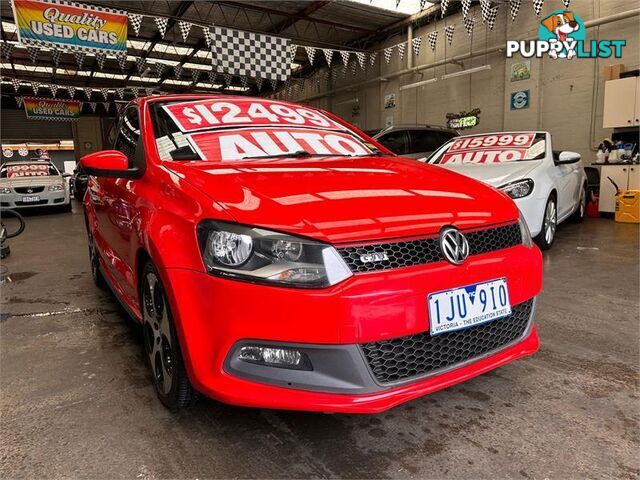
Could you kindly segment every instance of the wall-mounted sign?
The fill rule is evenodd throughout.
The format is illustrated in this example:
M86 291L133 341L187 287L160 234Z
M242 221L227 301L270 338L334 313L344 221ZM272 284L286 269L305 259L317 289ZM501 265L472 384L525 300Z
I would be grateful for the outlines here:
M394 124L394 118L391 114L391 116L387 116L385 120L384 128L388 128L393 126Z
M528 59L526 61L515 63L511 65L511 82L526 80L531 78L531 63Z
M459 130L467 129L475 127L479 124L481 110L478 107L468 112L450 113L446 113L447 124L448 128Z
M384 109L396 108L396 93L392 93L390 94L385 95L384 100Z
M530 95L529 90L525 90L521 91L511 92L510 103L510 110L517 110L529 108L529 101Z
M13 150L11 149L4 149L3 152L3 156L7 158L11 158L13 155Z
M107 8L73 3L60 0L13 0L13 7L19 42L24 44L36 46L58 48L64 50L101 52L115 54L126 52L128 21L126 12Z
M49 99L29 97L25 97L23 102L27 118L39 120L45 120L64 121L77 120L80 115L80 101L61 99Z

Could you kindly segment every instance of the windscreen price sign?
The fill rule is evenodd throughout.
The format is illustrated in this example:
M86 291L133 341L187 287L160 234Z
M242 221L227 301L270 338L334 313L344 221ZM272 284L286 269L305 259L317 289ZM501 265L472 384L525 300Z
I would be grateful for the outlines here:
M461 137L453 141L449 149L442 157L440 164L452 163L457 164L480 163L498 163L521 160L526 158L527 154L535 139L535 133L518 133L512 134L481 135L468 137Z

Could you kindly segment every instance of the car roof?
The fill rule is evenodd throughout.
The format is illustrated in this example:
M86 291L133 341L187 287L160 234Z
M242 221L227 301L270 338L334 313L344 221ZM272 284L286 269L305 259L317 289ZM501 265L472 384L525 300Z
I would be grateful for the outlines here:
M430 125L422 124L423 125L415 124L397 124L381 130L379 133L380 134L386 133L394 131L411 130L434 131L446 132L448 133L457 134L458 132L445 126Z
M526 134L530 133L537 134L545 134L549 132L543 131L526 130L524 131L509 131L487 132L477 133L465 135L459 135L462 137L485 136L492 135L517 134Z
M19 159L11 160L13 159L9 159L7 160L3 160L0 165L4 166L10 164L22 164L45 163L52 164L51 160L49 159Z

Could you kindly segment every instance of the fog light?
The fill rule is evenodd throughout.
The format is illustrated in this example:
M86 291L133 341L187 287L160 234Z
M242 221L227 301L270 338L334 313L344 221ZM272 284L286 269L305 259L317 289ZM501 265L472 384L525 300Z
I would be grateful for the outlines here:
M306 354L298 350L286 348L272 347L253 346L243 346L238 353L238 359L246 362L263 365L284 368L303 370L312 370L311 362Z

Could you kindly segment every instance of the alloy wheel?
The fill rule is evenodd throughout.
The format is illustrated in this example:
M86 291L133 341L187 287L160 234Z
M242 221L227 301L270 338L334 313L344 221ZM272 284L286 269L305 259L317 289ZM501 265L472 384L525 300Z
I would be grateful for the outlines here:
M143 311L144 323L143 330L145 349L149 359L157 389L165 395L170 392L172 385L174 350L173 352L172 337L165 296L160 283L155 273L149 271L145 277L143 288Z
M557 224L557 214L555 202L556 201L550 200L547 204L545 212L544 227L544 231L545 241L550 245L553 241Z
M583 188L581 192L580 203L579 210L580 208L580 218L584 217L585 216L586 206L586 192L584 188Z

